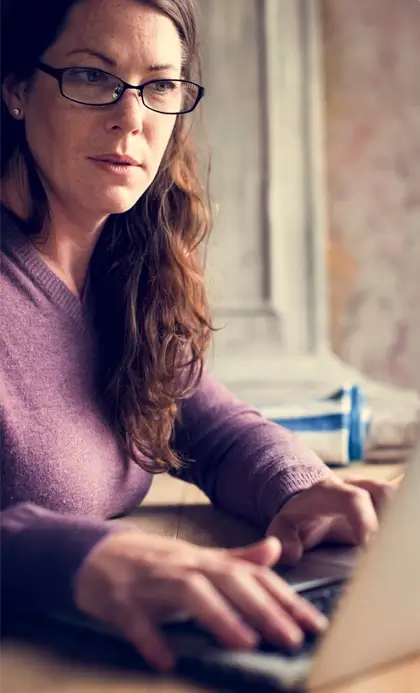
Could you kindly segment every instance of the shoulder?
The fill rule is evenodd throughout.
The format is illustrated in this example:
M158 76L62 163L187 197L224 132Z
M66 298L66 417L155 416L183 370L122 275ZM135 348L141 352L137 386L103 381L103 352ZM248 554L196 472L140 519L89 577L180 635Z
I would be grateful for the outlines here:
M15 305L21 302L27 280L26 274L23 267L19 263L19 261L10 248L6 247L2 233L2 244L0 256L1 267L0 278L0 290L1 296L0 309L3 315L5 310L8 311Z

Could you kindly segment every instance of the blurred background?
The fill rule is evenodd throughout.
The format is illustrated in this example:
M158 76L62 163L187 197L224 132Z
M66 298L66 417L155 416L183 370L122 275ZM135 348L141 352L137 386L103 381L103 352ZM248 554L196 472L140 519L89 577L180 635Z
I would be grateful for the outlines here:
M204 63L204 133L198 139L204 155L209 142L212 154L211 192L217 214L207 259L207 278L217 331L210 361L213 372L237 395L260 408L267 417L321 439L326 458L342 463L361 458L382 462L406 458L418 438L420 417L420 280L420 1L407 0L198 0ZM340 446L339 455L333 443L334 435Z
M329 350L367 377L402 388L420 389L420 13L419 0L199 0L203 39L205 99L205 124L212 149L212 193L219 212L209 252L208 278L218 326L227 325L216 337L215 365L221 376L239 392L252 392L263 400L272 385L285 378L274 363L290 365L289 380L300 380L299 363L307 375Z
M322 17L325 82L325 110L329 216L329 259L331 334L333 347L343 358L374 377L402 386L420 388L420 15L420 3L416 0L365 0L358 2L322 0Z

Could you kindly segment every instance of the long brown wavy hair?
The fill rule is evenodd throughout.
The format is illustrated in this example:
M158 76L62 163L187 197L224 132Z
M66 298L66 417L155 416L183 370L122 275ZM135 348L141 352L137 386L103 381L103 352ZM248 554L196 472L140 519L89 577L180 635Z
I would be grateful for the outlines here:
M170 142L154 181L132 209L122 214L112 215L107 221L96 246L90 266L90 281L94 305L93 310L99 345L97 378L99 394L109 421L127 454L148 471L157 472L177 469L182 463L172 446L174 424L179 415L181 400L193 392L202 373L204 356L210 341L212 328L205 291L200 246L208 237L211 225L208 197L200 181L198 160L192 140L190 117L178 116ZM1 81L7 77L30 83L37 61L62 30L70 8L81 0L8 0L2 7L1 48ZM29 233L38 234L44 229L49 218L49 205L37 168L26 141L23 123L12 118L2 99L1 158L1 177L5 176L16 156L25 163L30 193ZM183 46L185 57L183 75L186 79L201 79L195 0L138 0L167 15L177 27Z

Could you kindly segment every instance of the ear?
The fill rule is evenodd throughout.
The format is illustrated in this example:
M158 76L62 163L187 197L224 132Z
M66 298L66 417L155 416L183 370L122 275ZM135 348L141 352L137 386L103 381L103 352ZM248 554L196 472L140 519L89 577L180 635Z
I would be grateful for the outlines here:
M20 114L19 118L23 118L26 103L27 93L26 87L24 82L17 82L14 77L9 76L4 79L2 87L2 93L4 101L10 113L13 117L17 117L13 113L13 109L19 109Z

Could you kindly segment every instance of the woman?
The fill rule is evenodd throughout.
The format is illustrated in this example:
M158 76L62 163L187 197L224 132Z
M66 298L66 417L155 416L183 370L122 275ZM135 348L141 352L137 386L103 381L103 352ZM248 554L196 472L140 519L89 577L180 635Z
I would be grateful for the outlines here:
M278 559L297 560L303 551L325 539L360 543L377 529L377 509L389 490L383 485L341 482L290 434L237 401L202 368L211 330L197 246L208 235L209 221L188 129L189 117L204 93L199 81L194 0L41 0L13 0L5 9L2 24L2 309L1 364L2 487L1 542L3 609L12 614L75 608L120 630L153 667L172 668L175 658L159 630L160 622L181 610L189 613L228 647L253 647L259 637L292 646L300 643L305 630L324 628L325 619L293 593L270 568ZM257 524L270 537L252 546L230 551L207 549L171 539L147 536L111 519L129 512L145 498L154 472L167 471L200 486L217 506Z

